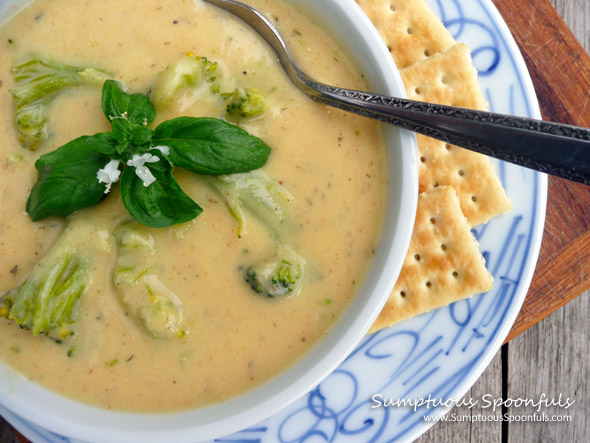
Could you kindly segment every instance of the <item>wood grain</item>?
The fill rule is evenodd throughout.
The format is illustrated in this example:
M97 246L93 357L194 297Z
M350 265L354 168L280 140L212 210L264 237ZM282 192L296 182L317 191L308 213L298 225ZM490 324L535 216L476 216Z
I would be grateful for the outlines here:
M538 399L544 394L549 398L557 398L562 394L562 403L567 397L576 402L568 409L558 407L542 408L541 412L558 416L565 414L569 416L569 421L555 422L514 422L510 424L506 441L513 443L540 442L590 442L590 404L588 378L590 374L590 362L587 357L590 353L590 326L587 320L590 309L590 294L586 293L513 340L508 345L508 397ZM508 410L508 414L521 415L529 415L535 412L535 407L513 407Z
M493 0L511 30L523 55L535 87L544 119L590 127L590 57L547 0L538 0L534 2L520 2L509 0ZM549 181L548 203L544 236L536 271L528 294L520 313L506 340L508 341L586 290L590 287L590 211L590 187L551 177Z
M508 345L508 365L507 390L510 396L539 394L543 392L552 396L557 396L561 393L574 396L576 401L570 410L571 421L547 423L512 423L504 440L513 443L521 443L533 441L555 442L568 441L590 441L590 421L587 416L590 411L590 401L587 384L590 368L590 325L587 320L590 313L590 293L588 291L515 338ZM550 0L582 44L586 52L590 52L590 0ZM588 204L588 190L573 195L582 196L576 208L579 217L580 208ZM548 243L554 244L556 236L562 235L560 231L550 231L548 225L545 232L551 236ZM551 201L556 202L566 214L570 211L558 199L550 196ZM558 189L554 185L549 191ZM575 255L571 260L578 261ZM585 274L582 278L589 278Z

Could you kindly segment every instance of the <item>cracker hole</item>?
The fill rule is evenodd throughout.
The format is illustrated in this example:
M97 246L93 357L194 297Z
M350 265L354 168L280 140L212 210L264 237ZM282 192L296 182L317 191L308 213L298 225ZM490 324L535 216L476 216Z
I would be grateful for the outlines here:
M458 170L458 175L460 176L464 176L465 174L463 170Z
M419 95L420 93L421 95L421 89L418 87L415 88L415 93Z
M419 254L415 254L414 258L415 258L416 261L420 261L421 260L421 256Z
M436 222L436 218L432 217L430 219L430 223L433 224L437 223Z
M424 51L424 56L427 57L431 56L430 55L430 52L427 50Z
M392 48L389 44L387 47L387 48L390 53L392 52Z
M407 34L411 35L413 32L412 28L407 28Z
M426 162L426 158L423 156L421 156L420 159L421 162L424 163Z
M446 143L445 146L446 150L451 150L451 145L448 143Z
M430 289L432 286L431 282L430 281L426 281L425 286L426 284L426 287Z
M394 4L390 4L390 6L389 7L392 12L395 12L396 10L396 8Z
M472 195L471 198L472 202L477 202L477 197L474 195Z
M447 248L446 244L442 243L444 244L441 244L441 250L446 251L447 249Z
M453 277L456 278L457 278L459 274L458 273L457 271L453 271L452 274Z
M440 185L436 182L434 182L432 186L434 188L436 188Z
M445 76L442 76L441 79L441 83L446 84L447 84L448 80L449 79Z
M402 298L406 297L406 295L405 291L400 291L400 295Z

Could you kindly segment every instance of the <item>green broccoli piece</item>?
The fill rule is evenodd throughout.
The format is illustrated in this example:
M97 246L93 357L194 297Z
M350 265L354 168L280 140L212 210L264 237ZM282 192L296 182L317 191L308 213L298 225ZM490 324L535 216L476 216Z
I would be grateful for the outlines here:
M223 77L221 67L218 63L210 61L206 57L196 56L191 52L187 52L186 56L168 65L157 77L150 94L151 101L157 106L167 106L171 104L177 92L185 88L195 89L199 88L204 84L209 84L209 93L204 96L219 97L221 103L228 102L225 110L228 115L234 117L252 118L262 115L269 107L268 102L262 90L255 88L237 88L230 92L220 92ZM233 81L226 79L223 89L231 91L233 87Z
M209 61L206 57L195 56L192 52L188 52L185 57L167 66L167 68L159 74L150 94L150 97L155 106L165 106L170 104L176 92L181 89L187 87L195 88L200 86L205 82L210 83L210 91L213 93L219 93L219 87L218 78L222 75L218 63Z
M305 260L287 244L281 243L285 237L293 239L294 230L283 207L284 203L293 200L291 194L282 186L273 180L261 169L253 171L223 176L209 176L204 178L224 200L230 212L239 222L238 234L239 238L246 233L246 219L244 210L253 215L272 236L279 245L273 255L254 265L239 268L245 270L243 276L245 280L255 292L269 297L290 296L297 295L300 291L306 266Z
M205 178L210 185L224 200L230 212L239 223L238 232L238 237L242 237L246 232L246 218L244 212L244 208L261 221L275 236L280 237L281 228L286 222L286 215L282 204L292 200L291 194L282 186L271 178L261 169L248 172L222 176L209 176Z
M117 246L117 251L114 272L114 284L122 303L143 325L154 338L184 337L186 333L182 326L183 319L182 315L183 305L180 299L162 283L154 272L157 267L157 259L155 252L154 239L143 226L135 222L122 224L114 230L114 234Z
M1 315L15 322L23 328L31 330L34 335L44 334L60 343L65 339L74 335L75 331L74 327L80 298L84 295L91 281L91 250L84 246L80 240L81 236L77 228L69 226L50 250L36 265L25 282L11 290L2 297Z
M244 273L245 280L256 293L272 298L289 295L297 295L301 287L306 264L305 260L290 247L283 243L277 250L273 257L253 266L249 266Z
M88 67L81 67L63 64L42 56L35 56L24 63L12 66L11 70L15 80L15 87L9 90L14 99L16 106L16 111L14 120L19 130L19 141L25 148L35 151L48 136L47 126L49 115L49 106L58 93L66 88L86 85L101 86L109 76L108 72L99 69Z
M32 104L16 109L14 120L19 130L19 142L26 148L33 151L36 150L40 143L48 137L47 130L47 124L48 118L46 105L40 104Z
M268 231L279 245L273 255L257 264L240 268L245 269L244 278L254 291L269 297L276 297L288 295L297 295L300 290L306 265L305 260L289 246L281 242L284 237L293 238L293 228L287 216L283 203L293 200L291 194L281 185L273 180L261 169L253 171L223 176L211 176L204 178L224 200L230 212L239 222L238 237L242 237L246 232L246 221L245 210L256 218Z
M143 283L150 297L149 303L145 303L137 309L137 315L142 321L147 330L156 338L165 338L175 336L182 338L186 335L186 331L181 328L183 304L177 296L160 282L156 275L151 274L143 276Z
M227 114L233 117L251 118L260 116L268 110L269 105L266 97L261 89L255 88L238 88L233 93L228 96L229 102L226 108Z

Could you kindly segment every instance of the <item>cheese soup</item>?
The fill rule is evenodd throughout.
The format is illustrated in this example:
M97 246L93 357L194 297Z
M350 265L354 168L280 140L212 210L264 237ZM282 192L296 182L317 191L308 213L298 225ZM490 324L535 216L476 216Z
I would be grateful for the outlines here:
M249 27L231 15L198 0L37 0L0 27L0 294L5 294L27 281L37 262L65 237L93 256L87 271L89 284L75 307L72 329L62 340L19 327L14 320L0 318L0 358L29 379L70 398L108 409L148 412L160 412L200 407L224 400L254 388L289 367L325 336L349 305L368 268L378 242L385 204L386 156L381 131L375 122L318 104L307 98L291 84L271 49ZM155 124L179 116L222 118L260 138L272 149L266 165L251 176L263 179L262 190L281 203L280 226L248 205L236 210L227 194L240 185L239 180L204 177L177 167L173 173L181 188L204 209L193 221L164 228L150 228L131 223L116 183L100 203L65 217L50 217L34 223L24 207L38 174L33 164L41 156L80 136L110 131L110 125L101 111L101 87L89 86L70 87L56 95L50 105L46 138L34 152L23 147L14 121L15 103L9 91L16 83L10 67L39 55L62 63L102 69L132 93L150 94L156 108ZM319 81L355 89L367 89L360 72L337 45L320 28L294 8L275 0L252 0L247 3L263 11L278 26L303 69ZM206 82L198 88L184 87L174 92L172 100L160 106L153 94L160 75L185 57L216 63L218 92ZM295 291L276 295L259 286L249 267L285 251L303 260L294 277L303 279ZM138 305L136 281L156 283L183 321L173 334L160 334L158 319ZM267 103L266 112L254 118L226 114L227 93L244 87L263 93ZM126 238L145 240L146 252L126 251ZM145 273L121 280L119 273L131 262Z

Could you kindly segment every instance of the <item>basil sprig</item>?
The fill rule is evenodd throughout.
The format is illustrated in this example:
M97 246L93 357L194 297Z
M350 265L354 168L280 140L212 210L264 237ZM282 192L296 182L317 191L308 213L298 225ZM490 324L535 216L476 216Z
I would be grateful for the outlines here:
M262 140L227 122L213 118L180 117L163 122L153 130L148 126L155 119L155 111L146 94L126 94L117 82L108 79L103 85L101 105L113 131L78 138L39 158L35 165L38 172L38 179L30 193L26 209L34 222L53 215L65 216L96 203L108 193L112 184L121 177L120 190L124 205L134 219L149 227L164 227L193 220L203 209L181 189L172 174L175 165L200 174L215 175L230 174L258 169L266 163L270 149ZM99 182L99 173L110 178Z

